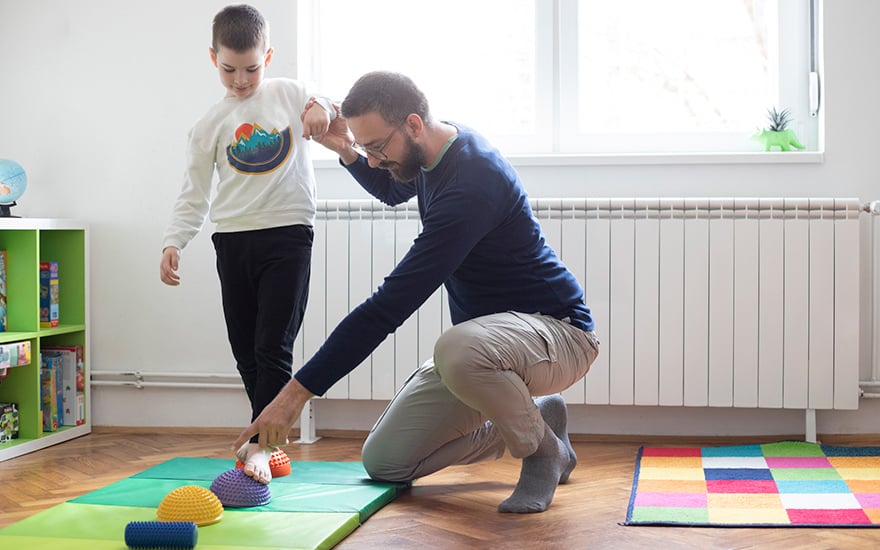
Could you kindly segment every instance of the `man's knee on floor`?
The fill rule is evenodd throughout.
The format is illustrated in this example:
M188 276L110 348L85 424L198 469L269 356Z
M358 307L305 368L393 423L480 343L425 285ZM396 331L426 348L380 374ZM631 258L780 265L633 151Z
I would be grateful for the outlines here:
M413 471L415 467L411 465L402 465L391 459L387 448L381 448L377 445L371 445L369 439L365 443L362 449L362 463L366 471L370 478L377 481L398 482L408 483L414 479Z

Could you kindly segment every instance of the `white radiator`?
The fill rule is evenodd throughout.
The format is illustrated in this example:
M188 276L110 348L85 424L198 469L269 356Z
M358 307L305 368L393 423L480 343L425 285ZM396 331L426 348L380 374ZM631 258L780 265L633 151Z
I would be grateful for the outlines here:
M549 242L583 285L603 344L600 356L585 379L564 393L568 403L814 409L857 409L859 396L859 203L857 199L705 198L605 199L533 199L531 204ZM319 200L308 310L296 345L297 363L310 357L341 318L373 292L407 250L420 229L415 203L390 208L371 200ZM328 392L327 398L389 400L409 374L431 354L435 339L450 323L442 289L360 366Z

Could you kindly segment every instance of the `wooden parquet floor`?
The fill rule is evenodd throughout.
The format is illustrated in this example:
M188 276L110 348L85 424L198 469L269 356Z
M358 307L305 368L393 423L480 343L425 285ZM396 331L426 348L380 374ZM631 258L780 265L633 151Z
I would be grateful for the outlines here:
M506 456L498 461L449 468L417 481L411 489L380 510L336 547L341 550L456 549L718 549L867 549L880 547L880 529L750 528L626 527L619 525L625 518L638 446L719 445L763 442L784 439L654 438L628 441L616 438L572 438L580 461L568 484L559 487L550 510L540 514L518 515L497 513L496 505L510 494L519 475L519 461ZM228 446L236 435L236 431L148 432L101 428L89 435L0 464L0 528L174 457L182 456L231 458ZM326 436L310 446L292 444L285 449L294 462L299 461L359 461L362 437L355 433ZM869 436L823 439L828 444L879 445L880 438Z

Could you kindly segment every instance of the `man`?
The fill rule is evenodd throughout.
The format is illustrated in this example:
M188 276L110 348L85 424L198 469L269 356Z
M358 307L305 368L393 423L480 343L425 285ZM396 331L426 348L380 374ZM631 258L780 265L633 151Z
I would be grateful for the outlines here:
M362 76L350 90L328 132L312 138L339 155L341 163L366 190L389 206L417 197L423 229L408 252L373 295L342 320L323 345L257 419L240 436L235 448L258 433L261 446L281 446L309 397L321 395L356 366L442 285L446 285L453 324L435 343L434 354L408 380L371 431L363 447L362 461L371 478L405 483L452 465L501 458L506 447L513 457L523 458L520 478L511 496L499 505L499 512L540 512L550 506L557 484L566 482L577 461L567 435L565 402L556 394L583 378L598 354L598 344L581 286L547 245L515 170L483 137L462 125L434 120L425 97L409 78L395 73L377 72Z

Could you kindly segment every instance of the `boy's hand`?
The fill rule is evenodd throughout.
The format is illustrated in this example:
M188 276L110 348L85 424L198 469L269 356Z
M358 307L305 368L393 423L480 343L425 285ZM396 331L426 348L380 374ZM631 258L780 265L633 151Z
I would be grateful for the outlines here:
M160 279L166 284L170 286L178 286L180 283L180 278L176 271L179 269L179 261L180 253L179 249L173 246L168 246L163 251L163 255L160 264Z
M326 111L322 105L311 99L307 104L301 116L303 127L303 132L302 137L307 140L320 136L327 132L331 122L331 118L330 113Z
M339 105L331 104L337 115L329 121L330 115L325 110L321 103L316 102L315 98L311 98L306 105L301 116L304 127L304 139L310 138L336 153L346 165L353 163L360 155L354 148L354 137L349 130L347 123L341 115ZM319 132L315 131L309 131L306 122L306 117L311 112L319 112L321 116L321 124L329 120L328 127ZM327 119L323 118L326 113Z

